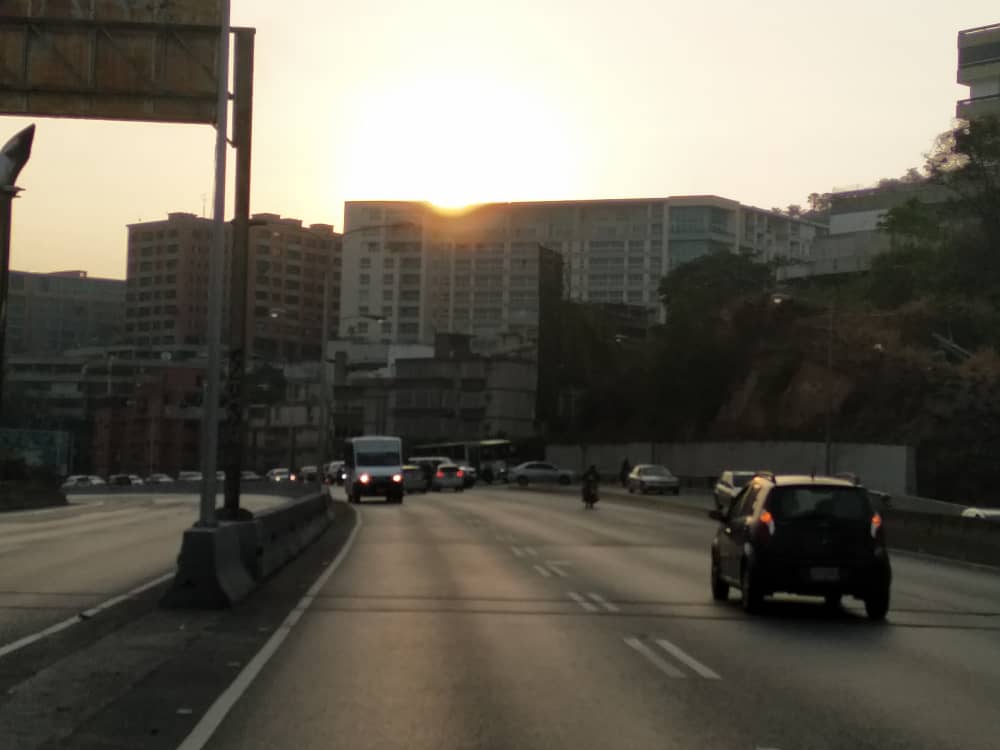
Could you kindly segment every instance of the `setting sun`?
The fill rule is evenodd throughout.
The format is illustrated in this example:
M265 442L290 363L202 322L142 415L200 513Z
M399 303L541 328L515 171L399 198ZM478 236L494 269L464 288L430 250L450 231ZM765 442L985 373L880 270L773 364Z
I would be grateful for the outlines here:
M343 189L351 198L365 199L373 197L426 200L442 207L458 207L486 201L521 200L569 193L573 180L573 149L569 129L559 113L540 98L499 82L460 74L431 75L416 83L387 82L385 87L372 87L372 93L348 108L353 114L351 142L355 143L346 169Z

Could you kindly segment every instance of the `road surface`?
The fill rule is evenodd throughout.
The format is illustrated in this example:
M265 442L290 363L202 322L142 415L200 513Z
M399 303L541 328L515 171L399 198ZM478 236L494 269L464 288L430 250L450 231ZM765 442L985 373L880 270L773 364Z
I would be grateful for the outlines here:
M174 569L183 531L197 519L199 501L195 495L173 494L108 494L71 495L72 506L51 509L0 513L0 649L85 611L92 609L159 578L169 577ZM254 510L284 501L288 498L249 494L244 499L244 506Z
M1000 686L1000 578L997 573L896 555L892 611L887 624L871 624L855 601L832 613L814 600L787 598L769 604L763 617L749 618L736 605L712 603L708 580L711 521L689 511L667 512L605 503L586 513L573 495L502 488L409 497L403 506L364 504L354 545L285 640L206 745L217 750L313 749L579 748L772 748L789 749L996 748Z

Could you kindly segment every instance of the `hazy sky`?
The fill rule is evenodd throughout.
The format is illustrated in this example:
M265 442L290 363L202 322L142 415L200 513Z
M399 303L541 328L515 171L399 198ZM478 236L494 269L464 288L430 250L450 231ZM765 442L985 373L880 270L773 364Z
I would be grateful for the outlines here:
M955 83L957 30L1000 21L997 0L963 0L925 5L906 0L841 0L837 3L761 0L502 0L233 0L233 23L257 27L253 209L341 226L343 200L418 199L453 205L477 201L661 196L709 192L765 207L804 203L807 193L876 181L920 164L935 135L950 126L956 100L968 94ZM211 206L213 132L208 126L170 126L39 119L34 154L18 182L27 190L15 205L13 268L28 270L87 269L92 275L125 277L125 224L180 210L202 213L203 195ZM3 117L0 142L30 121Z

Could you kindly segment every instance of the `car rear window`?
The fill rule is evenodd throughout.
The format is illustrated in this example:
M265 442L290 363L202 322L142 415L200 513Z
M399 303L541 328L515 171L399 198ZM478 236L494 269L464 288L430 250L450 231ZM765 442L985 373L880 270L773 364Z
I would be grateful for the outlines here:
M852 487L816 486L784 487L779 486L772 490L767 501L767 508L778 521L787 521L817 519L866 520L872 515L869 501L863 490Z
M669 477L670 473L666 468L658 466L651 466L645 468L641 471L641 475L645 476L664 477Z

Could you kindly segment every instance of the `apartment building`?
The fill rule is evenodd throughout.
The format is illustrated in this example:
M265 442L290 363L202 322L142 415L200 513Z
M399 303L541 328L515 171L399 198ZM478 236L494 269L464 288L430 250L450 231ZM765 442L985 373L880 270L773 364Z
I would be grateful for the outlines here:
M337 331L339 312L340 266L340 237L329 224L303 225L300 220L263 213L251 217L249 252L247 316L250 354L269 360L290 361L320 358L325 280L329 279L329 330ZM154 347L166 351L205 345L209 282L209 256L213 234L213 221L187 213L170 213L166 220L129 225L127 287L125 302L125 336L129 343L139 347ZM223 309L223 340L228 336L228 316L231 282L231 227L227 224Z
M956 116L967 120L986 115L1000 116L1000 23L985 26L963 30L958 33L958 66L957 79L958 83L969 87L969 97L956 103Z
M126 282L121 280L89 277L86 271L76 270L51 273L10 272L7 319L7 354L54 355L69 349L87 346L107 346L118 342L124 332L121 314L126 292Z
M348 202L345 206L345 230L339 335L402 342L431 342L437 333L457 332L473 335L479 349L510 335L530 339L538 325L538 308L545 270L556 266L539 248L558 255L562 297L578 301L642 307L660 316L657 289L661 278L673 267L713 252L751 252L764 259L807 257L814 239L826 230L821 225L714 196L686 196L669 198L485 204L462 211L444 211L420 202Z

